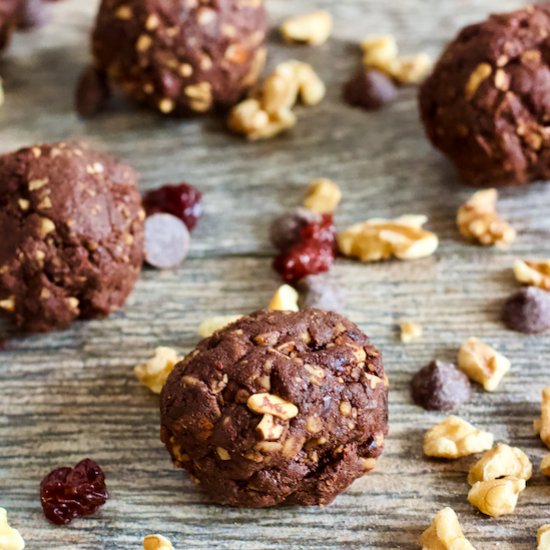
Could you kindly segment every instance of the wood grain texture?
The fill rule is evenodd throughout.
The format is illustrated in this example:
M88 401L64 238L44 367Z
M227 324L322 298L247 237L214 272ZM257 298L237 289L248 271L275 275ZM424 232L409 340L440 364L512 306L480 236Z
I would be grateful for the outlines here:
M72 91L78 72L87 59L87 36L97 1L68 0L55 6L55 22L35 35L19 35L0 65L6 91L6 104L0 111L0 153L35 142L78 137L129 160L141 173L143 189L171 181L189 180L205 191L207 215L195 233L191 258L178 272L145 271L126 308L103 321L82 322L65 332L12 340L0 356L0 502L24 536L30 549L138 549L146 533L159 532L172 539L177 549L314 549L417 548L417 538L437 510L448 505L457 510L466 533L478 549L533 549L537 527L549 520L550 483L537 473L524 492L515 515L496 520L483 517L466 502L466 473L473 459L445 462L425 460L421 448L422 432L442 417L412 406L407 388L412 374L434 357L453 360L462 341L472 335L489 341L512 360L513 370L497 393L487 394L477 389L471 402L459 411L463 417L493 432L497 439L522 447L537 467L546 450L531 432L542 386L550 383L550 336L524 337L505 330L497 319L503 298L516 287L510 269L515 257L550 255L550 188L544 184L503 191L499 209L518 228L519 238L508 251L485 250L463 243L454 225L455 209L471 192L459 185L452 169L425 141L417 116L414 89L403 90L397 103L382 113L366 114L341 105L339 89L359 59L354 43L369 32L395 33L405 53L425 50L435 55L460 26L494 12L526 5L515 0L301 0L267 0L274 24L287 14L322 6L331 10L337 20L332 42L318 49L282 46L273 38L271 63L293 56L313 63L329 86L329 98L318 108L300 110L300 123L292 133L267 143L249 144L226 134L218 120L170 121L117 102L109 113L92 122L79 121L72 110ZM348 313L383 351L391 384L391 435L377 471L358 482L327 509L299 508L251 511L209 506L183 472L174 470L158 438L158 400L136 382L131 368L162 343L187 351L197 342L196 327L207 315L248 312L264 306L279 283L269 267L273 252L266 239L267 225L275 214L300 202L309 178L334 177L345 191L337 222L340 227L367 217L425 213L442 241L435 257L409 264L393 262L369 266L338 260L333 273L349 295ZM99 514L60 529L49 525L42 516L38 498L39 479L52 468L73 463L89 455L105 467L112 498ZM425 326L424 340L405 347L399 343L396 326L402 317L417 321ZM0 331L12 337L11 328L2 324Z

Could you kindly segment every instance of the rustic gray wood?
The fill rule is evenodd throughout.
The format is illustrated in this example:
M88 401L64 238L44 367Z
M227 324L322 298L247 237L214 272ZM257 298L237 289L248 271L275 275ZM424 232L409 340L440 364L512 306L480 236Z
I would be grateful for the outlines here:
M532 432L532 419L537 415L540 389L550 383L549 336L523 337L503 329L498 319L500 303L516 287L510 268L515 257L550 256L550 187L543 184L503 191L499 209L519 230L519 238L509 250L485 250L463 243L454 225L455 209L471 192L460 185L451 167L427 144L418 121L414 89L403 90L396 105L372 115L349 109L340 102L340 87L360 58L353 44L369 32L395 33L405 53L425 50L435 55L458 28L493 11L521 7L526 2L510 0L267 0L274 24L285 15L324 6L337 18L334 40L320 48L287 47L272 39L272 62L293 56L313 63L329 86L329 98L319 107L300 111L300 123L292 133L268 143L248 144L225 133L219 120L172 121L117 103L111 113L92 122L81 122L72 110L72 87L87 56L87 35L97 1L68 0L55 6L54 24L32 35L19 35L0 65L7 100L0 112L0 153L35 142L77 137L128 160L140 171L143 190L170 181L190 180L205 191L207 215L195 233L191 259L177 272L145 271L126 308L105 320L79 323L66 332L12 340L0 355L0 502L24 536L30 549L138 549L146 533L159 532L172 539L177 548L263 549L416 548L416 539L438 509L450 505L458 512L466 534L478 549L534 549L536 528L549 520L550 482L537 472L522 495L515 515L496 520L483 517L466 502L466 475L471 459L448 462L430 461L422 457L422 432L444 415L428 413L412 405L407 388L412 374L434 357L453 360L461 342L472 334L488 341L512 359L513 370L497 393L477 392L459 414L505 441L524 448L537 467L546 450ZM137 383L131 369L160 343L189 351L197 341L196 328L203 318L216 314L245 313L264 306L279 283L270 268L272 252L265 235L268 223L276 213L300 203L308 179L334 176L345 192L338 214L339 227L370 217L426 213L442 242L436 256L419 262L368 265L338 260L333 273L350 294L349 317L361 325L383 351L391 383L391 435L377 471L358 482L332 505L323 509L238 510L207 505L183 472L173 469L158 437L158 399ZM73 463L90 455L106 469L112 498L100 513L63 529L49 525L41 514L38 497L39 480L52 468ZM396 326L403 317L425 326L425 338L406 347L399 343ZM5 323L0 330L13 336Z

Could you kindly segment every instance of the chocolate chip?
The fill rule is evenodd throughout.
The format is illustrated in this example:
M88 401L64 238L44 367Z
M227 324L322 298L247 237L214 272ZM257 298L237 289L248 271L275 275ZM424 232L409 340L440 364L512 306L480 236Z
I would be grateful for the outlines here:
M42 0L23 0L19 7L17 25L20 30L28 30L40 27L47 23L49 19L49 10Z
M190 242L190 235L188 230L184 223L176 217L169 214L153 214L145 220L145 258L148 264L159 269L168 269L177 267L183 262L189 252Z
M542 333L550 329L550 292L545 291L534 287L526 287L515 293L506 300L502 312L502 319L508 328L520 332L528 334Z
M270 239L274 246L280 250L285 251L300 240L300 230L308 224L321 221L322 216L319 214L302 207L298 207L277 217L272 223L270 227Z
M367 110L377 110L394 101L397 96L397 88L391 79L382 72L372 69L361 67L347 83L344 88L344 99L351 105L361 107Z
M90 118L96 115L105 109L110 97L110 91L105 74L90 65L82 72L77 85L76 92L75 103L77 112L84 118Z
M451 411L463 403L469 400L471 393L471 385L468 377L453 364L434 360L427 366L418 371L413 378L411 384L411 394L415 403L427 410Z
M337 284L327 275L322 274L320 275L311 275L306 277L299 281L298 288L300 295L299 304L301 309L309 307L340 313L345 309L346 303L345 294L342 288Z

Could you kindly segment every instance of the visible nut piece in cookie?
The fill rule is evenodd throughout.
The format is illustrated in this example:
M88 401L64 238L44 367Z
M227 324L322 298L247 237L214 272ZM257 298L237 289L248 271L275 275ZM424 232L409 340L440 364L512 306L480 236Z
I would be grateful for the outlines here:
M540 471L546 476L550 476L550 454L548 454L541 460Z
M262 419L257 426L256 430L263 440L270 441L275 441L279 439L284 431L284 427L276 422L272 414L264 414Z
M336 237L341 254L351 257L356 257L363 262L373 262L388 259L393 256L401 260L413 260L427 257L431 255L437 250L439 243L438 237L433 233L421 228L427 221L426 216L404 216L393 220L375 219L353 225Z
M487 452L471 467L468 477L468 483L472 485L480 481L488 481L504 477L511 477L528 481L532 475L532 465L528 457L521 449L498 443L494 448Z
M140 383L149 388L153 393L160 394L166 380L176 364L182 359L174 349L167 347L157 347L155 351L155 355L146 362L138 365L134 368L134 372Z
M243 316L237 315L228 315L226 316L217 316L204 320L200 325L198 329L198 335L204 338L210 337L216 332L235 322Z
M461 346L458 357L458 367L471 379L482 385L485 390L490 392L496 390L498 386L511 367L510 361L504 356L488 345L475 338L471 338L464 342Z
M477 429L471 424L456 416L452 415L437 424L427 431L424 437L424 444L423 449L426 456L454 459L485 451L491 449L494 439L491 433Z
M457 516L453 509L447 507L439 511L435 516L430 527L421 534L420 542L423 550L475 550L471 543L465 538Z
M321 10L308 14L289 18L282 23L280 30L283 38L289 42L297 42L312 45L320 45L326 42L331 35L333 23L331 14L325 10Z
M338 185L332 180L325 178L320 178L310 182L304 202L304 206L308 209L321 214L325 214L334 212L340 202L342 197L342 193Z
M299 297L298 292L291 286L286 284L279 287L270 302L268 308L269 310L292 311L299 311L298 301Z
M465 96L468 101L473 99L482 83L486 80L491 76L493 70L491 65L485 62L479 64L470 75L465 88Z
M517 260L514 264L514 274L517 281L523 284L540 288L544 290L550 291L550 259L545 260Z
M402 342L407 344L412 342L421 338L423 333L423 328L420 324L412 322L406 321L400 322L400 337Z
M4 550L23 550L25 543L22 537L17 529L11 527L8 522L7 516L7 512L4 508L0 508L0 547Z
M284 420L289 420L297 416L299 412L298 408L293 404L276 395L265 393L259 393L250 396L247 402L247 407L254 412L258 414L268 414Z
M457 216L457 224L460 232L467 240L474 241L482 245L487 246L498 245L496 246L507 245L516 239L516 230L500 217L496 209L496 205L498 197L498 193L496 189L488 189L477 192L464 204L459 208Z
M147 535L143 540L143 546L144 550L173 550L174 548L170 541L161 535L154 534L152 535Z
M516 507L519 495L525 488L526 484L525 479L518 479L511 477L505 477L505 478L476 482L470 490L468 494L468 501L477 508L484 514L494 517L498 517L505 515L512 514Z
M545 524L538 529L537 534L537 544L538 542L537 550L550 550L550 524Z

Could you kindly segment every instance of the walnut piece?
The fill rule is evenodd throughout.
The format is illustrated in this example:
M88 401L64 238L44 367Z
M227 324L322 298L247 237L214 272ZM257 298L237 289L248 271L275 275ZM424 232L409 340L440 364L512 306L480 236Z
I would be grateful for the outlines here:
M134 373L141 384L149 388L153 393L160 394L163 387L169 375L177 363L183 359L174 349L167 347L156 347L154 356L144 363L137 365L134 369Z
M514 275L518 282L531 286L535 286L544 290L550 290L550 259L545 260L516 260L514 267Z
M541 440L550 448L550 385L542 389L541 417L540 420L540 427L539 431Z
M517 504L519 494L525 489L526 483L524 479L518 479L511 477L477 482L473 485L468 494L468 501L473 505L479 509L482 513L493 517L497 517L513 513Z
M280 31L284 39L289 42L296 42L314 45L320 45L326 42L331 35L333 24L332 15L327 11L321 10L315 12L286 19L280 27Z
M459 208L457 216L457 224L460 232L467 240L474 241L482 245L487 246L495 245L500 246L508 244L515 240L516 236L516 230L501 218L496 211L496 205L498 197L498 193L496 189L489 189L476 192L468 201Z
M401 84L419 84L425 80L425 79L431 71L433 66L433 62L431 57L424 53L419 53L414 55L402 57L395 60L389 67L389 75L399 82Z
M550 550L550 524L545 524L540 527L537 532L537 544L538 542L537 550Z
M299 297L298 292L291 286L286 284L279 287L270 302L268 308L269 310L292 311L296 312L299 311L298 301Z
M412 342L421 338L423 333L423 328L421 324L406 321L400 322L400 337L402 342L407 344Z
M320 178L310 182L304 202L304 206L308 209L321 214L326 214L334 212L340 202L342 197L342 193L338 185L332 180L324 178Z
M475 550L474 546L466 539L461 528L457 515L452 509L447 507L441 510L435 515L431 525L427 530L423 532L420 538L420 543L423 550Z
M289 420L297 416L299 412L298 407L276 395L265 393L258 393L250 396L247 401L247 407L254 412L260 414L268 414L285 420Z
M480 481L487 481L505 477L512 477L518 479L529 480L532 475L532 465L526 454L518 448L499 443L491 450L487 452L471 467L468 477L468 483L472 485Z
M368 37L361 42L360 46L363 51L363 61L364 65L386 72L388 68L398 57L398 47L394 37L389 35L376 36Z
M433 254L438 247L439 243L438 237L433 233L421 228L428 221L425 216L408 215L391 220L381 219L373 219L353 225L337 236L338 245L341 253L350 257L356 257L363 262L372 262L384 260L393 256L401 260L412 260L427 257Z
M25 546L25 543L21 535L17 529L11 527L8 522L7 516L7 512L4 508L0 508L0 548L3 550L23 550Z
M550 454L548 454L541 460L540 471L546 476L550 476Z
M491 65L487 63L480 63L474 70L470 75L465 88L465 95L467 100L470 101L475 95L477 91L483 82L491 76L493 70Z
M454 459L466 456L491 449L494 439L491 433L477 429L469 423L456 416L451 415L440 422L427 431L424 437L424 444L423 449L426 456Z
M256 428L256 430L262 438L264 440L271 441L275 441L279 439L284 431L284 427L282 425L276 424L275 420L272 414L264 414L261 421L259 423Z
M461 346L458 357L458 367L471 379L482 385L485 390L490 392L495 391L505 375L507 374L511 367L510 361L504 356L488 345L475 338L471 338L464 342Z
M241 315L229 315L225 316L217 316L204 320L200 325L198 329L198 335L204 338L210 337L216 332L235 322L241 318Z
M174 550L174 548L170 541L161 535L157 534L147 535L143 540L143 546L144 550Z

